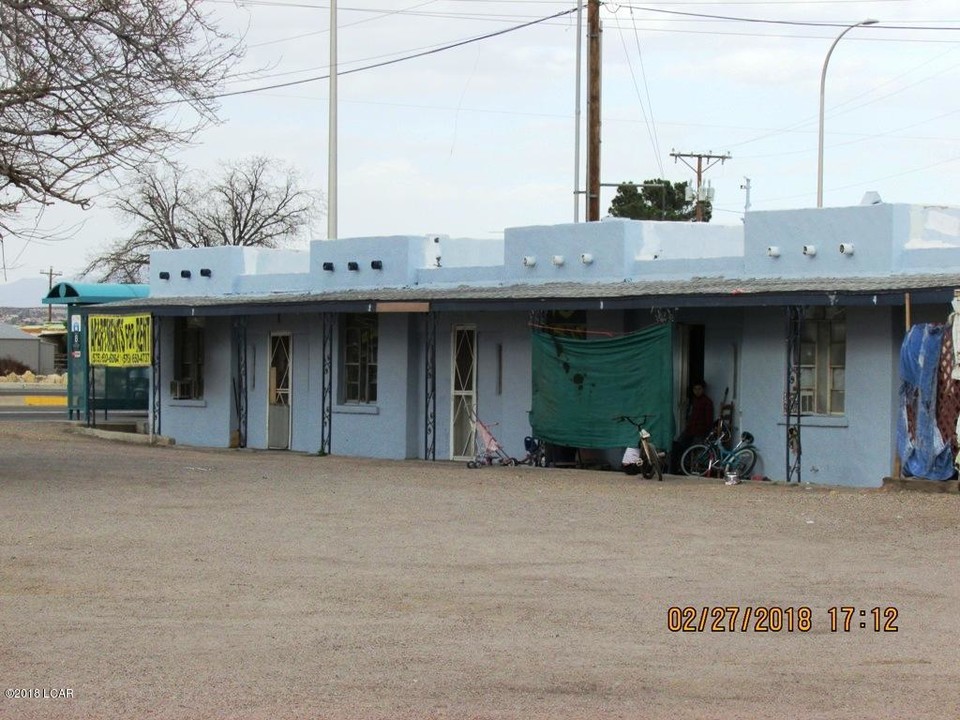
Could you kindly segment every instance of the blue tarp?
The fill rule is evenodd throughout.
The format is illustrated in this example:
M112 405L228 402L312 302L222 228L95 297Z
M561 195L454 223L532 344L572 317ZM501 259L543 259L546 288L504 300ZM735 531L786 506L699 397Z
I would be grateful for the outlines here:
M935 480L946 480L951 478L954 470L951 445L943 439L937 426L936 402L938 369L944 330L944 326L932 324L922 324L911 327L901 347L900 358L900 406L897 429L897 443L898 451L905 474Z

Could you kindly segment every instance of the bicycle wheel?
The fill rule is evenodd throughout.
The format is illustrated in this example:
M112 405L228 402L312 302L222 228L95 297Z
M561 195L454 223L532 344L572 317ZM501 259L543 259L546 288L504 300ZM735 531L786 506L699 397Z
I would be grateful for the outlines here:
M726 461L725 466L728 472L736 472L739 478L748 478L757 461L757 455L755 450L750 447L744 447L736 452Z
M716 462L716 452L712 447L701 444L695 444L688 448L683 454L680 461L680 469L685 475L692 476L706 476Z
M644 477L648 479L656 478L657 481L663 481L663 473L661 464L659 454L655 446L648 442L643 445L647 460L647 466L649 469L644 473Z

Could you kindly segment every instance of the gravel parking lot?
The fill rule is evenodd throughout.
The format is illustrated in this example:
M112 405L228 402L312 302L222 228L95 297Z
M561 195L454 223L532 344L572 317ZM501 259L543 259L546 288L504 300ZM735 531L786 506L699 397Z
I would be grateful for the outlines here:
M454 463L386 462L280 453L131 445L79 435L64 424L1 424L0 434L0 718L671 718L947 718L960 716L960 520L960 496L723 483L668 477L662 484L611 473L519 467L471 470ZM694 631L671 632L669 620Z

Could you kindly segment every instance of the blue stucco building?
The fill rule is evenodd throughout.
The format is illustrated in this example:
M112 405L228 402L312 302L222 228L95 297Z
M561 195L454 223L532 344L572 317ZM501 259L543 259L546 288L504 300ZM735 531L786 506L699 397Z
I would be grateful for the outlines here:
M759 471L774 479L796 479L786 438L789 426L802 428L802 479L809 482L877 486L893 469L898 391L897 357L907 322L945 321L960 278L960 209L881 203L850 207L748 213L739 226L626 220L506 229L503 240L476 240L431 236L403 236L312 241L307 252L226 247L153 252L147 298L112 304L110 312L149 311L155 318L152 417L155 431L187 444L282 449L381 458L460 459L472 454L472 416L493 424L508 453L522 457L531 403L531 326L546 325L590 333L626 333L661 321L674 323L674 392L678 414L687 383L702 375L717 403L727 387L737 427L751 430L763 459Z

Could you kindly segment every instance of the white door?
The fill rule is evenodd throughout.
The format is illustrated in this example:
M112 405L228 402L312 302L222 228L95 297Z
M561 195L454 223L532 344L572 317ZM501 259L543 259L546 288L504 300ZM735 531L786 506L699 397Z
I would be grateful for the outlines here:
M475 455L474 438L476 411L476 326L458 325L453 327L452 340L452 391L451 440L452 458L458 460L472 459Z
M290 445L291 427L291 375L292 357L291 336L287 334L271 334L270 339L270 354L268 392L268 449L288 449Z

